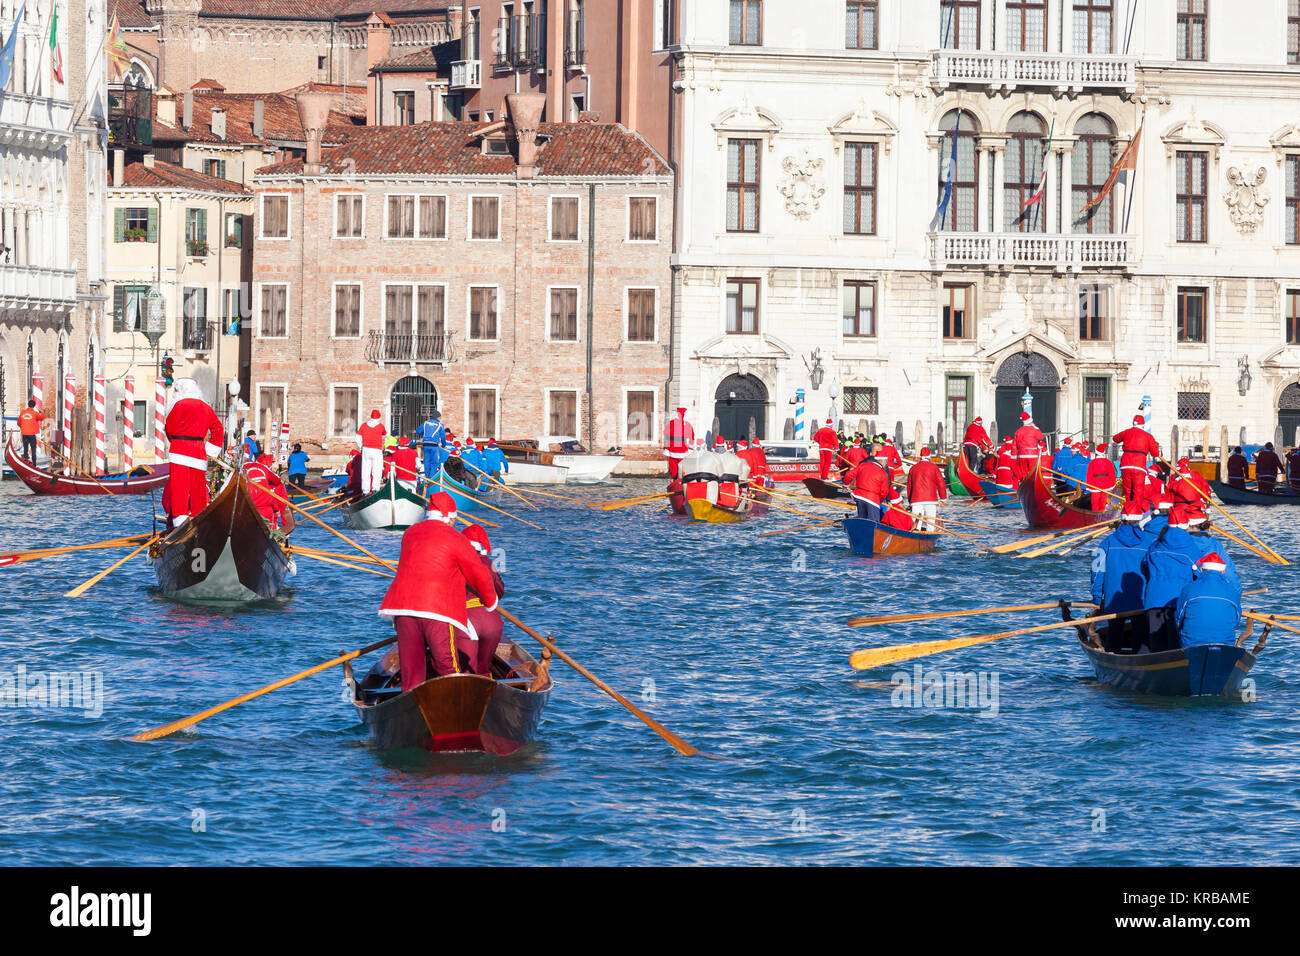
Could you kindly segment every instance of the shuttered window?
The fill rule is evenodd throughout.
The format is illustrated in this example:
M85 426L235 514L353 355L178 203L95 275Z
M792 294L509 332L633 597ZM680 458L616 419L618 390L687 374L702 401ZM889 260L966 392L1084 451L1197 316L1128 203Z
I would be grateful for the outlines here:
M445 333L445 292L442 286L423 285L418 287L417 298L419 333L424 336L435 336L441 338Z
M446 196L420 196L419 201L419 237L426 239L447 239L446 216Z
M550 313L549 336L551 341L574 342L578 341L577 311L578 289L551 289L550 294Z
M654 342L656 338L656 289L631 289L628 294L627 338L628 342Z
M263 284L261 288L260 297L261 303L259 337L285 337L287 333L287 284Z
M333 437L351 438L355 436L358 425L359 405L359 389L355 387L336 386L331 388L332 412L332 433Z
M335 286L334 330L333 335L337 338L355 338L360 336L361 286L353 284Z
M145 323L146 298L149 286L141 285L116 285L114 291L112 329L115 332L143 331Z
M390 285L385 288L385 304L384 311L385 333L389 335L410 335L413 331L413 300L412 287L408 285Z
M279 424L285 421L285 391L284 387L268 386L258 386L258 435L270 436L272 423Z
M577 241L579 226L579 199L575 197L552 197L550 202L551 222L550 241Z
M409 239L415 237L415 196L403 195L401 196L389 196L387 200L387 226L386 237L392 239Z
M494 389L469 389L469 419L468 424L470 435L477 439L496 438L496 402L497 394Z
M496 307L497 291L495 287L470 287L470 303L469 340L495 340L497 336L497 316Z
M656 434L655 423L655 392L648 390L635 390L626 392L626 413L625 430L626 442L652 442Z
M491 196L480 196L471 198L471 239L478 240L497 240L499 236L499 197Z
M577 436L578 432L577 411L579 394L575 391L550 391L548 395L548 434L552 436Z
M336 197L336 209L335 236L339 238L359 238L363 236L364 216L364 196L357 194L344 194Z
M262 200L262 218L261 237L269 239L284 239L289 237L288 212L289 197L282 195L263 195Z
M657 241L657 197L630 197L629 202L629 224L628 237L629 241L642 242L652 242Z
M114 242L157 242L157 209L153 207L125 207L114 210Z

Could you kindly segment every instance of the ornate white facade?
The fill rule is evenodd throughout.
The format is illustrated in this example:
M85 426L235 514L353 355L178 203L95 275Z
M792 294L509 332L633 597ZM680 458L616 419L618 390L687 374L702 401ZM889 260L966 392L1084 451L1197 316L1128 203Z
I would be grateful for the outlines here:
M750 416L768 438L782 438L798 388L808 397L806 420L823 420L832 409L852 426L935 436L941 423L949 441L977 414L1009 427L1028 379L1044 429L1100 439L1127 426L1146 394L1153 400L1154 433L1165 444L1175 424L1184 447L1221 434L1269 441L1281 422L1291 445L1300 414L1300 49L1289 49L1288 0L1210 1L1206 21L1179 20L1176 0L970 0L909 0L730 3L690 0L682 4L677 88L681 174L675 306L674 395L699 425L743 430ZM1140 126L1135 170L1088 219L1081 215ZM957 128L954 192L942 228L931 231ZM1025 207L1042 180L1043 201Z

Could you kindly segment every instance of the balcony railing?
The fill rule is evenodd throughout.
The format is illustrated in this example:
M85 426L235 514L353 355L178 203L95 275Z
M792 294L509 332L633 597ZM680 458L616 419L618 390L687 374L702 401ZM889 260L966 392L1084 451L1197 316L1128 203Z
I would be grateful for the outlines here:
M585 17L582 11L570 10L568 18L565 48L565 68L585 70L586 57L585 42Z
M474 89L481 89L482 64L479 59L454 61L452 65L450 86L451 90Z
M72 307L76 300L76 272L72 270L57 269L24 265L0 264L0 308L31 308Z
M10 92L0 93L0 143L18 145L32 145L42 148L49 148L70 138L72 130L73 108L71 102L61 99Z
M538 14L530 16L503 17L498 22L498 35L494 65L495 69L543 69L546 63L546 16Z
M365 350L365 360L382 365L389 363L428 364L447 364L454 358L450 333L436 334L396 333L371 331Z
M215 323L197 319L185 319L182 330L182 348L187 351L206 352L212 350L215 333Z
M1048 268L1064 272L1095 268L1122 268L1132 264L1135 251L1133 236L1107 234L965 233L941 232L929 236L930 258L935 268L968 266Z
M994 89L1014 90L1018 87L1045 88L1059 93L1092 91L1103 92L1133 92L1136 88L1136 58L1122 55L1006 52L981 52L942 50L932 53L932 85L941 90L951 85L978 86Z

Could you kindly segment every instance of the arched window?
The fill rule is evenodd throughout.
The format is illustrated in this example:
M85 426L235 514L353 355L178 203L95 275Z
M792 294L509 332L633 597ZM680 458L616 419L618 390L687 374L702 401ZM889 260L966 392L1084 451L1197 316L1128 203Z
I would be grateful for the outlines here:
M1071 167L1072 190L1071 221L1075 232L1090 233L1110 233L1115 231L1113 193L1091 210L1083 221L1079 221L1085 206L1100 193L1107 180L1112 164L1112 151L1115 138L1114 127L1109 119L1099 114L1091 113L1084 116L1075 127L1076 142L1072 152Z
M975 142L978 129L975 119L970 113L953 110L945 115L940 124L942 134L939 150L938 200L942 200L948 178L949 166L953 156L953 136L957 136L956 151L956 165L952 173L952 194L941 229L954 231L973 232L978 230L978 166Z
M1043 153L1045 129L1041 119L1030 113L1023 112L1013 115L1008 126L1008 137L1004 169L1004 217L1007 230L1026 232L1041 232L1046 230L1046 213L1042 196L1033 205L1026 205L1037 194L1042 178L1044 157Z

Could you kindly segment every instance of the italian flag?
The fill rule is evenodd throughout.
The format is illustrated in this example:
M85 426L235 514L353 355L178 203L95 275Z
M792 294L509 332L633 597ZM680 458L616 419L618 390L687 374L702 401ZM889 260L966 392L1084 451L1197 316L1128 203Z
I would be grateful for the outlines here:
M51 51L51 66L54 79L61 84L65 84L62 67L62 60L57 41L58 14L56 5L53 13L49 37L49 47Z

